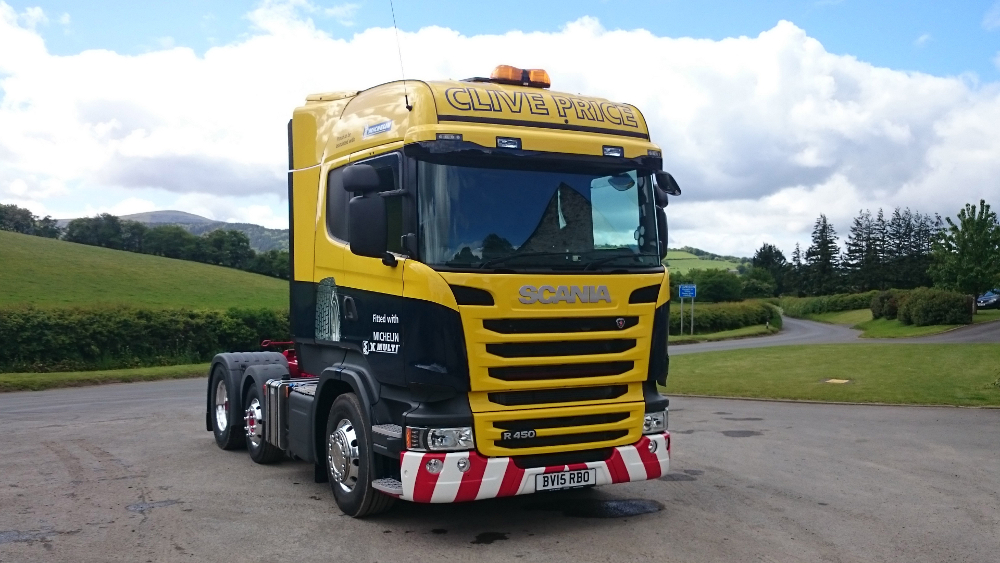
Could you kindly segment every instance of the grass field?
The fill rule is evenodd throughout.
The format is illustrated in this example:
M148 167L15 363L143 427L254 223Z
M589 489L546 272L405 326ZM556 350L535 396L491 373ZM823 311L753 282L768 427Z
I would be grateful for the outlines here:
M941 333L964 325L939 325L921 326L905 325L897 320L877 319L872 319L870 308L856 310L812 315L807 318L812 320L834 324L849 326L863 331L862 338L901 338L925 336ZM973 324L1000 320L1000 310L984 310L973 316Z
M669 250L666 259L670 271L676 273L683 274L692 269L736 269L738 265L737 262L712 260L704 260L693 254L683 251Z
M706 334L684 335L669 335L669 344L682 344L713 341L743 338L749 337L762 336L777 333L779 329L762 325L755 325L732 330Z
M901 404L932 404L966 406L1000 406L1000 347L992 344L842 344L830 345L777 347L680 355L671 358L669 378L665 393L675 395L691 394L736 397L851 402L871 402ZM849 379L847 384L824 383L828 379Z
M282 280L222 267L83 245L50 239L0 231L0 306L27 304L41 307L84 306L115 304L169 308L224 309L232 306L282 308L288 307L288 284Z
M52 373L12 373L0 374L0 392L23 391L35 391L61 387L72 387L111 383L117 383L198 377L207 375L209 363L172 366L100 371Z

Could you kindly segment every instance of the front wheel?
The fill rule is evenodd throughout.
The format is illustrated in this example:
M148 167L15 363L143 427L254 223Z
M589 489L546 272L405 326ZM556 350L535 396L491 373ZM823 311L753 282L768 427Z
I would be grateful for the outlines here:
M373 489L373 456L368 421L355 394L345 394L338 397L331 407L326 430L326 450L327 472L332 491L339 508L346 514L353 517L362 517L382 512L391 507L395 499Z
M210 415L214 436L218 446L225 450L234 450L243 447L245 443L240 418L231 407L236 404L231 400L236 397L228 387L223 366L218 365L212 370L210 386L212 399L210 405L211 411Z

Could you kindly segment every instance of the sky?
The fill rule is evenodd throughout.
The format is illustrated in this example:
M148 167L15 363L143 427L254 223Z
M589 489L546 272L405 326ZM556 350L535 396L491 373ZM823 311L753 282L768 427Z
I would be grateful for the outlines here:
M487 74L497 63L549 70L555 90L584 93L638 105L647 119L653 139L664 149L664 164L685 191L669 205L671 247L694 246L722 254L750 255L764 242L776 244L788 255L797 242L807 247L813 221L824 212L843 237L858 210L901 207L953 217L964 204L982 199L1000 207L1000 15L1000 1L710 1L599 1L507 3L396 0L394 7L405 73L414 79L455 78ZM326 2L313 0L127 2L0 0L0 203L13 203L57 218L175 208L221 220L287 227L285 126L292 110L311 92L363 88L401 77L389 1Z

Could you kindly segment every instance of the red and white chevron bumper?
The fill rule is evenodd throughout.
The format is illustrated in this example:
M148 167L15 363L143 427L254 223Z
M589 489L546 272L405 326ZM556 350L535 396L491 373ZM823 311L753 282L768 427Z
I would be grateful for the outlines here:
M403 500L425 503L450 503L534 493L537 474L583 469L596 469L597 485L652 479L666 474L669 467L670 441L669 433L644 436L634 445L615 447L608 460L568 465L523 469L516 466L511 457L484 457L476 452L428 453L406 451L401 454L402 495L396 495ZM425 466L433 458L444 463L439 473L430 473ZM468 466L464 472L459 469L459 459L468 459Z

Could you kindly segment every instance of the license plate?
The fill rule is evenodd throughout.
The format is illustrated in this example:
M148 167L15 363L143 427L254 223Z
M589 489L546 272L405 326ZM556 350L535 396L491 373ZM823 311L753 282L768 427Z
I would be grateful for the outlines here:
M596 484L597 469L587 469L575 470L552 473L548 473L536 475L536 491L553 490L587 486Z

